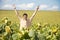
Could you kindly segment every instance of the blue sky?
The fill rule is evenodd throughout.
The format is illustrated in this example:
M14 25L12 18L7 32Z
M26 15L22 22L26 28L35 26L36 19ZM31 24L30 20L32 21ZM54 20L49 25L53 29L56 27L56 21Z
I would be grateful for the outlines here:
M36 7L37 6L39 5L40 6L40 10L60 10L60 0L0 0L0 11L1 9L6 10L13 9L12 5L15 4L17 9L20 10L34 10Z

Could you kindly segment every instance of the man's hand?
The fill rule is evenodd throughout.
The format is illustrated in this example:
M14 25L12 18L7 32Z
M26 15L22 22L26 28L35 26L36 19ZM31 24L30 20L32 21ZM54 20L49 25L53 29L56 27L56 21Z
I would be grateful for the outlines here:
M16 8L15 4L14 3L13 5L12 5L15 10Z
M36 9L38 12L39 7L38 5Z

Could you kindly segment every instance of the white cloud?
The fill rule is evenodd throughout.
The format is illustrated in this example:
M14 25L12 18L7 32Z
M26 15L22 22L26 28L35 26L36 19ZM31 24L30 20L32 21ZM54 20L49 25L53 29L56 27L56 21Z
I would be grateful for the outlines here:
M12 8L12 5L8 4L7 4L2 7L6 8Z
M10 0L1 0L4 2L8 2Z
M34 4L35 3L30 3L26 4L20 4L16 5L17 9L22 9L27 10L31 8L33 8ZM13 9L12 4L6 4L2 6L2 9Z
M33 3L29 3L27 4L20 4L16 5L17 9L28 10L33 9L33 8L35 4ZM59 6L55 5L52 6L44 4L41 4L40 6L40 10L58 10ZM6 4L1 7L3 8L0 8L1 9L13 9L12 5L10 4Z
M34 4L35 3L30 3L26 4L21 4L16 6L19 7L23 9L26 9L33 8Z
M40 6L40 10L58 10L59 6L55 5L54 5L50 7L50 6L45 4L41 4Z
M58 10L59 7L57 5L53 5L50 9L49 7L48 10Z
M18 1L20 0L16 0L14 1Z
M18 0L2 0L3 2L14 1L20 1Z
M11 4L6 4L4 5L0 8L1 9L8 9L8 10L13 8Z
M44 4L41 4L40 7L41 10L43 10L49 7L47 6L49 5Z
M53 6L52 9L56 10L60 7L57 6Z

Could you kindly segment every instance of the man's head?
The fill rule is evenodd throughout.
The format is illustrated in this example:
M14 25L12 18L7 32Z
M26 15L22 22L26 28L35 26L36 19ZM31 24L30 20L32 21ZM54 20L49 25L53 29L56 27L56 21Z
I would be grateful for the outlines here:
M27 19L28 16L27 13L24 13L23 16L24 19Z

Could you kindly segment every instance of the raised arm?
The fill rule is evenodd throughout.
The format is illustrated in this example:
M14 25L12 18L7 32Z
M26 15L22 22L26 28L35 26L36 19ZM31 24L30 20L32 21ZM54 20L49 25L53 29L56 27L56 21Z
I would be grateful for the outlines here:
M18 18L20 19L21 17L16 9L16 7L17 6L13 5L14 10Z
M32 20L36 14L39 8L39 7L38 5L36 9L30 18L31 22Z

